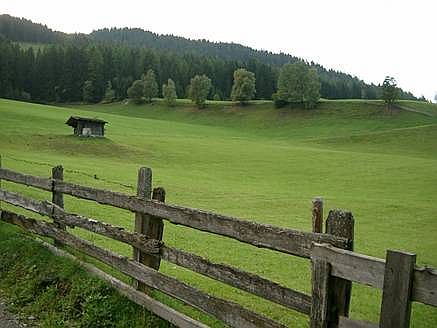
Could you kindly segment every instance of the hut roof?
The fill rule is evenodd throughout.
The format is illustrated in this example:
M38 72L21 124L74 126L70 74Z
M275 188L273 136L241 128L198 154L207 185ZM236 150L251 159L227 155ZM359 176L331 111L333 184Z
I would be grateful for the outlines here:
M95 118L91 118L75 116L71 116L66 122L65 124L70 125L68 126L76 127L79 120L80 121L84 121L98 123L105 124L109 122L99 119Z

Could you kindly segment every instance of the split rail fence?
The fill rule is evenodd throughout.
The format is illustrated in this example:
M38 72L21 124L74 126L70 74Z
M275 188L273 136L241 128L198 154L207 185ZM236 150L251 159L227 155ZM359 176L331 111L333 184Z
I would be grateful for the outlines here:
M431 268L416 267L414 254L389 250L385 260L359 254L353 251L354 220L351 213L338 210L330 210L325 223L326 227L323 234L323 201L318 198L313 200L313 232L308 232L276 227L200 210L165 203L165 190L159 187L152 190L152 171L148 168L140 168L138 175L138 184L136 196L70 183L63 180L63 166L52 168L52 176L48 178L38 177L0 168L0 179L41 189L52 193L51 201L40 201L0 188L0 201L49 217L54 222L34 219L6 210L1 210L1 220L16 225L41 236L53 238L56 247L45 243L55 254L73 257L61 247L66 245L113 267L134 279L133 287L86 263L80 262L87 269L110 283L130 299L179 327L206 327L205 325L155 300L148 295L151 289L158 290L217 318L230 327L283 327L283 325L263 315L252 311L236 303L210 295L159 271L160 261L164 260L276 303L309 316L310 327L366 327L401 328L410 326L411 302L419 302L437 307L437 271ZM244 243L304 258L310 259L312 268L312 291L311 295L281 285L252 273L224 264L214 263L205 258L179 249L166 246L162 240L164 228L163 220L195 229L231 238ZM135 212L135 225L134 232L64 210L64 194ZM360 283L383 290L380 320L378 324L349 319L349 312L352 282ZM66 227L79 227L133 246L133 257L129 258L99 247L68 232Z

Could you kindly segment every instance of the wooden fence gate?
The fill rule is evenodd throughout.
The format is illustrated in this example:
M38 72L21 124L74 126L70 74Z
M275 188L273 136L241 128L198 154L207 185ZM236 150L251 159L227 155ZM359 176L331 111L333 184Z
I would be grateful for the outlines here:
M310 316L310 327L367 327L400 328L409 326L412 300L437 307L437 270L415 267L415 254L389 250L385 261L380 259L353 252L354 219L351 213L332 209L327 216L325 233L322 233L323 219L323 201L318 198L313 200L313 232L308 232L276 227L200 210L165 203L165 189L152 187L152 171L148 168L140 168L138 175L138 187L136 196L70 183L63 180L63 167L53 167L51 178L38 177L0 168L0 179L41 189L52 193L51 201L40 201L0 188L0 201L49 217L54 223L27 217L7 210L1 210L1 220L21 227L40 236L53 238L56 246L68 246L111 266L136 280L133 287L86 263L79 261L85 268L107 281L130 299L179 327L206 327L205 325L174 310L147 295L149 288L156 289L217 318L232 327L284 327L280 323L233 302L210 295L176 279L159 272L160 261L164 260ZM310 296L259 276L228 265L216 263L192 253L166 246L162 241L164 221L231 238L244 243L304 258L310 259L312 267L312 292ZM77 214L64 211L64 194L135 212L135 227L133 232ZM375 324L349 319L349 309L352 281L383 290L380 322ZM66 227L79 227L133 246L133 257L128 258L99 247L68 232ZM65 250L46 244L56 254L71 257Z

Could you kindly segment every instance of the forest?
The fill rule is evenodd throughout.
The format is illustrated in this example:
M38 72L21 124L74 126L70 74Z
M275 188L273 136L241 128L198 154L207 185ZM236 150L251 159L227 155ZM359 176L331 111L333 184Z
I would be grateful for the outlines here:
M271 99L276 90L280 68L285 64L301 61L317 71L321 84L320 94L322 98L333 99L376 99L381 97L381 86L372 84L367 84L358 78L341 72L326 69L320 65L286 54L276 54L230 43L216 43L203 40L192 40L170 35L160 35L139 29L118 28L104 29L87 34L70 34L54 31L44 25L34 23L29 20L0 14L0 97L43 102L80 102L84 100L84 84L92 84L92 95L86 99L96 103L103 100L108 84L113 90L116 100L126 99L128 88L147 71L151 69L155 72L159 90L157 94L162 95L162 85L170 78L175 82L176 92L179 97L186 97L190 80L196 75L206 75L212 80L212 87L207 98L227 100L231 98L234 71L243 67L256 75L256 88L255 99ZM401 90L399 99L416 99L411 93Z

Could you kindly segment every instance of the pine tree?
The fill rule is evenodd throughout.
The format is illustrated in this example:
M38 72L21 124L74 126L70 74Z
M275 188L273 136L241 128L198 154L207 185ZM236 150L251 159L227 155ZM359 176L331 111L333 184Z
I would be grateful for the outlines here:
M115 97L115 92L113 88L112 89L112 85L111 81L107 81L106 90L105 88L104 102L109 103L114 101Z
M84 82L83 89L83 101L87 103L95 102L94 101L94 90L95 92L94 86L92 81L88 80Z

